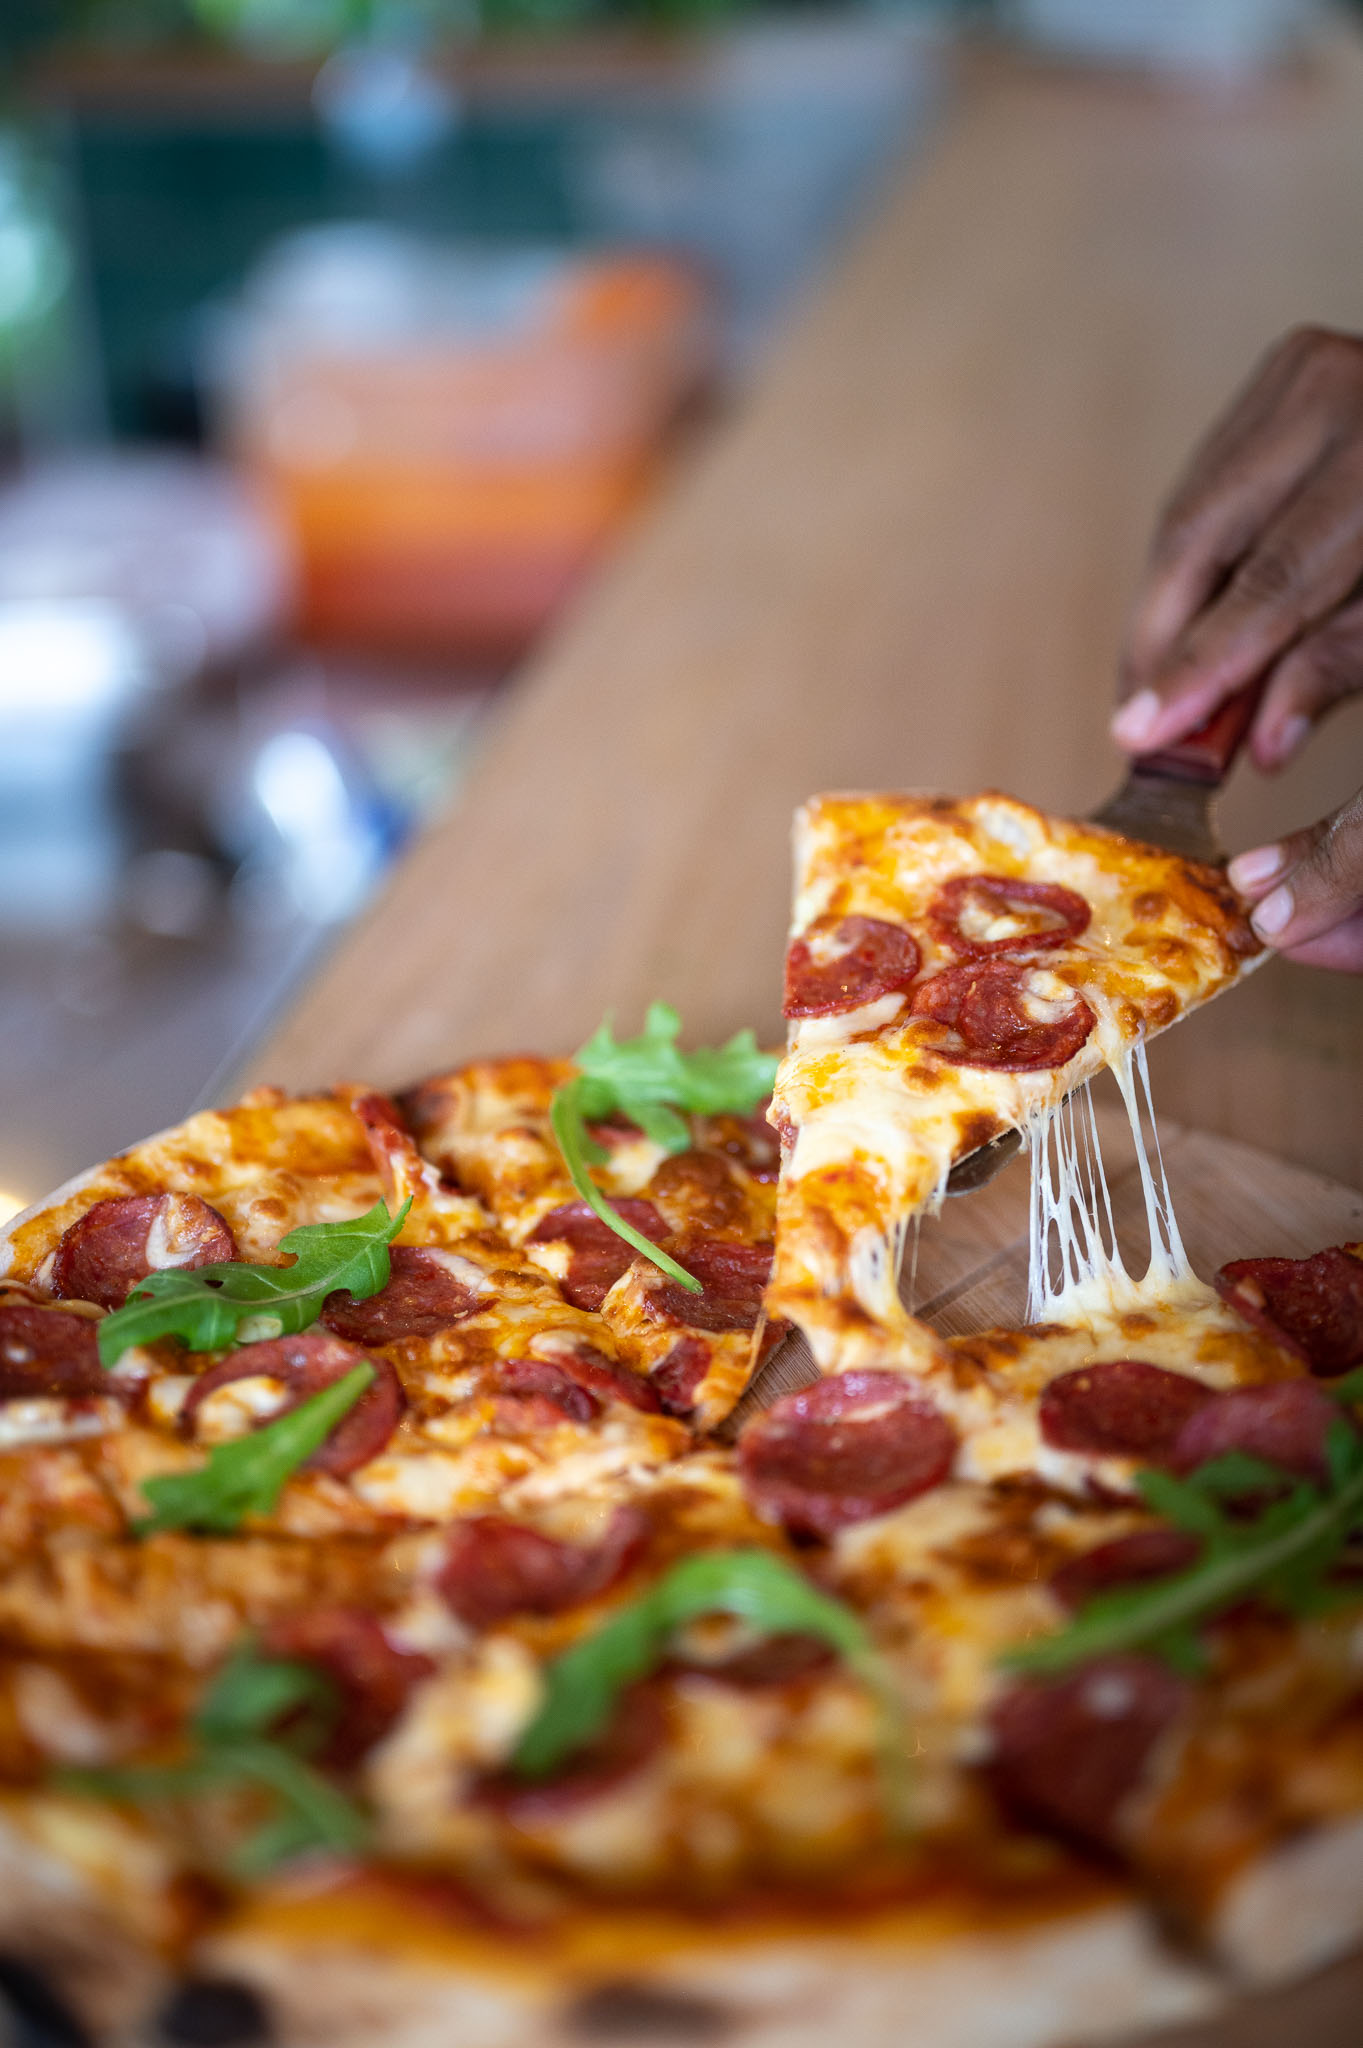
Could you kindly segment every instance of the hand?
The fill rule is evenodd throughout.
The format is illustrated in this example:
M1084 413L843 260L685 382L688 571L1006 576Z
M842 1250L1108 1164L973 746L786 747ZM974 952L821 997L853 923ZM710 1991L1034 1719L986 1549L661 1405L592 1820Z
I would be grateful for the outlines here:
M1232 883L1255 907L1251 919L1261 939L1301 963L1363 973L1363 794L1362 790L1333 816L1276 844L1253 849L1231 861L1228 872Z
M1134 752L1166 745L1199 725L1226 696L1259 677L1269 679L1250 736L1251 753L1260 769L1281 768L1328 706L1363 686L1363 338L1303 327L1280 342L1196 454L1157 527L1151 557L1128 627L1122 665L1124 702L1113 723L1114 738Z
M1200 725L1229 694L1258 679L1266 683L1250 736L1251 753L1261 770L1283 767L1327 708L1363 686L1363 338L1303 327L1279 343L1195 456L1158 525L1150 561L1129 622L1122 662L1123 702L1112 724L1115 739L1134 752L1165 746ZM1231 881L1254 905L1254 928L1273 947L1309 964L1363 972L1363 795L1362 791L1338 813L1274 846L1254 848L1230 864Z

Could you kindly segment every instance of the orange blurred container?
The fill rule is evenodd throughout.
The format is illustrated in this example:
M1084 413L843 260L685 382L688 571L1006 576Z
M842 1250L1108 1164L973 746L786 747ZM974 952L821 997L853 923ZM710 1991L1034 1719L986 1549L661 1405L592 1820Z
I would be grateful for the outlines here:
M299 552L304 630L323 639L499 659L519 652L547 620L646 491L671 423L712 362L708 291L694 269L664 256L621 254L483 256L442 251L381 229L327 229L296 238L271 259L235 320L218 379L229 445L271 489Z

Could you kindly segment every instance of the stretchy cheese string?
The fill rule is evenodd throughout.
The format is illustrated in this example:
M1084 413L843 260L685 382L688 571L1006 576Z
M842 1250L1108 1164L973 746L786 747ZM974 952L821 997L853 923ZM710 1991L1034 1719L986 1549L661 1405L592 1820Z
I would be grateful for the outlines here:
M1145 1047L1137 1044L1112 1063L1132 1134L1149 1237L1149 1260L1141 1280L1134 1280L1126 1267L1118 1240L1097 1121L1088 1084L1035 1122L1027 1133L1031 1157L1028 1322L1066 1322L1116 1314L1157 1297L1204 1300L1207 1292L1191 1270L1174 1213L1155 1124Z

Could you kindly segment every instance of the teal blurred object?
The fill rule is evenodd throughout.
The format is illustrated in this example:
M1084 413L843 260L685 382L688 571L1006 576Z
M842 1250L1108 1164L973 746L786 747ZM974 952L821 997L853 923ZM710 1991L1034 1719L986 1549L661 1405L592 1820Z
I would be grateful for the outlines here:
M401 177L387 176L334 146L304 106L294 119L261 110L142 114L84 109L69 126L66 146L84 225L86 268L111 421L119 434L196 439L196 312L233 292L264 246L300 225L362 218L404 227L435 238L570 244L591 232L573 196L572 167L585 116L559 108L468 115Z

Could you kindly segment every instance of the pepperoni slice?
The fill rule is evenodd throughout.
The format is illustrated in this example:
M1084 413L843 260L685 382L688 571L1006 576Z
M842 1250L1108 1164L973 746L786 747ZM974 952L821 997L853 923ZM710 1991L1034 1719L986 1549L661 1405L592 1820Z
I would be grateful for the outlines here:
M671 1241L670 1249L685 1269L702 1282L702 1292L697 1295L677 1282L666 1279L645 1296L650 1314L711 1333L754 1329L762 1310L762 1296L771 1275L773 1245L724 1239L682 1238Z
M399 1718L414 1687L438 1668L429 1656L395 1647L374 1615L360 1609L335 1607L279 1618L262 1631L261 1648L267 1657L295 1660L315 1666L333 1683L339 1696L339 1715L318 1760L342 1768L353 1764L386 1735Z
M915 1380L884 1370L859 1370L833 1376L783 1397L746 1427L738 1442L738 1462L743 1487L758 1513L791 1529L828 1537L840 1528L895 1509L940 1482L950 1470L956 1446L955 1431Z
M703 1338L687 1334L678 1340L659 1363L650 1369L649 1378L664 1412L673 1416L684 1417L692 1413L698 1389L710 1367L712 1351Z
M1301 1478L1323 1479L1327 1473L1326 1438L1331 1424L1341 1419L1340 1406L1311 1379L1301 1379L1229 1390L1219 1394L1188 1417L1172 1446L1169 1461L1176 1471L1187 1472L1235 1450L1263 1459Z
M964 959L977 959L1009 953L1032 953L1062 946L1081 936L1091 920L1091 907L1081 895L1060 885L987 874L957 877L945 884L929 906L928 920L936 938L946 948ZM1004 919L1015 928L996 936L987 935Z
M1116 1655L1095 1661L1054 1682L1028 1681L1015 1686L998 1701L989 1719L995 1751L987 1771L1001 1804L1020 1818L1088 1847L1115 1848L1124 1804L1139 1785L1156 1745L1182 1711L1190 1687L1163 1663L1133 1655Z
M917 942L903 926L863 915L819 919L789 945L785 966L784 1014L789 1018L830 1015L855 1010L890 993L907 991L918 973L921 957Z
M193 1268L236 1260L237 1246L225 1219L214 1209L194 1195L165 1193L115 1198L96 1203L67 1229L56 1248L52 1287L63 1298L87 1300L111 1309L121 1306L134 1286L155 1270Z
M1170 1527L1154 1527L1133 1532L1099 1545L1067 1561L1050 1577L1050 1589L1065 1606L1077 1610L1099 1594L1119 1587L1168 1576L1188 1567L1200 1553L1201 1543L1195 1536Z
M1193 1378L1138 1359L1122 1359L1089 1365L1056 1377L1046 1386L1038 1406L1042 1438L1056 1449L1104 1455L1121 1455L1152 1461L1167 1461L1185 1424L1196 1411L1217 1398L1213 1391Z
M513 1394L531 1396L542 1395L562 1406L573 1419L590 1420L602 1406L617 1401L646 1413L659 1413L659 1398L647 1380L587 1344L564 1344L547 1360L517 1359L502 1361L499 1370L503 1382ZM589 1412L581 1413L583 1401L590 1402Z
M937 1048L956 1064L1007 1071L1032 1071L1064 1065L1086 1042L1097 1020L1088 1003L1074 991L1061 1003L1029 994L1028 977L1035 971L1023 961L1005 960L963 963L942 971L917 988L912 1005L914 1015L929 1018L955 1032L955 1042Z
M358 1300L345 1289L328 1296L320 1320L340 1338L362 1346L379 1345L409 1337L428 1337L479 1311L485 1301L447 1268L438 1249L400 1246L390 1248L390 1279L376 1295Z
M541 1360L513 1359L501 1362L498 1378L513 1403L531 1404L538 1413L540 1404L547 1404L555 1421L565 1419L579 1423L591 1422L600 1411L600 1403L591 1392L575 1383L559 1366Z
M554 1614L597 1596L618 1579L639 1554L649 1529L638 1510L618 1508L600 1541L590 1546L566 1543L493 1514L471 1518L453 1528L436 1582L438 1591L455 1614L472 1628L489 1629L517 1614Z
M1216 1276L1217 1292L1248 1322L1261 1328L1322 1377L1335 1377L1363 1363L1363 1260L1344 1247L1333 1247L1303 1259L1264 1258L1235 1261L1224 1266Z
M646 1682L631 1687L622 1695L608 1730L563 1765L553 1778L540 1782L527 1782L508 1771L488 1775L474 1791L474 1800L499 1812L511 1825L531 1829L555 1825L620 1785L650 1761L665 1740L667 1723L657 1684Z
M111 1378L101 1367L96 1343L96 1325L90 1318L19 1303L0 1304L0 1400L46 1396L81 1398L118 1392L126 1383Z
M288 1412L365 1361L373 1367L376 1377L307 1463L308 1467L342 1478L376 1457L387 1443L399 1421L404 1403L400 1382L391 1364L381 1356L369 1356L335 1336L311 1332L244 1345L198 1377L186 1398L181 1415L187 1429L202 1402L214 1391L239 1379L260 1375L282 1380L294 1397L281 1412Z
M567 1273L559 1283L563 1295L573 1306L592 1311L599 1310L607 1293L636 1257L635 1249L598 1217L585 1200L562 1205L543 1217L529 1236L528 1244L567 1241L572 1253ZM660 1242L668 1236L668 1225L650 1201L626 1199L612 1203L624 1220L654 1242Z

